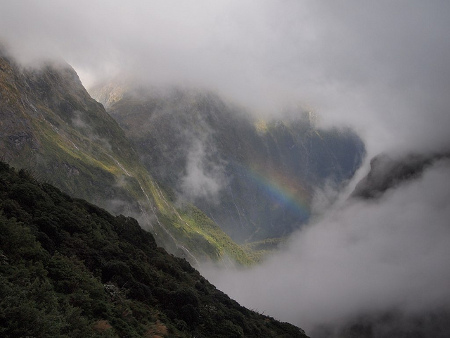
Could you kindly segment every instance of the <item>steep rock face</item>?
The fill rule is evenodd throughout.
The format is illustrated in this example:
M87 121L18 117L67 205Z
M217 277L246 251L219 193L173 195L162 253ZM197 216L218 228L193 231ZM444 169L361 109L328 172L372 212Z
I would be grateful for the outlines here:
M145 228L152 231L158 242L172 252L186 257L192 261L200 257L217 260L224 255L247 265L252 259L209 219L192 205L185 206L183 210L178 210L167 195L142 165L139 158L121 128L99 103L90 97L73 69L67 64L48 63L36 68L22 68L2 51L0 57L0 152L3 159L17 168L27 168L40 179L56 185L64 191L97 204L116 214L120 213L137 217Z
M179 200L192 202L204 211L234 239L241 242L285 236L309 219L312 195L315 189L329 182L337 186L351 177L360 164L365 153L362 141L351 130L317 130L308 112L300 113L299 117L283 121L257 121L240 109L227 104L216 95L209 93L176 89L163 91L114 87L110 84L93 90L93 95L104 100L110 114L123 128L149 171L168 188L172 189Z
M112 170L103 169L103 177L95 177L94 171L98 169L100 163L111 164L116 161L137 163L138 158L119 126L105 111L101 104L92 99L81 84L75 72L66 64L48 64L38 69L22 69L6 57L0 57L0 100L1 127L0 147L5 160L19 167L25 166L44 179L56 183L67 191L78 196L91 199L95 198L97 202L103 203L120 196L130 202L132 198L125 190L114 186ZM98 194L103 181L111 183L109 191Z
M14 70L9 61L6 57L0 57L0 78L1 83L0 90L0 132L2 137L0 139L0 146L3 151L3 156L6 160L15 158L18 152L29 152L38 147L38 143L32 132L31 124L26 115L20 93L24 86L24 84L18 86L19 78L18 74ZM0 49L0 56L2 55Z

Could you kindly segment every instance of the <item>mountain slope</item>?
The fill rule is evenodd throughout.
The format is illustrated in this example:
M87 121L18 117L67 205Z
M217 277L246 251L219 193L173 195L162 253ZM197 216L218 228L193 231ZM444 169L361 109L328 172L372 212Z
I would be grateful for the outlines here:
M308 220L314 189L331 183L338 186L351 177L360 164L365 153L362 141L351 130L320 130L314 127L313 114L305 112L284 121L257 121L240 109L226 103L215 94L182 89L162 90L111 84L95 88L90 92L107 106L108 111L124 129L147 169L165 186L174 191L178 200L194 203L227 232L234 240L245 242L285 236Z
M47 183L40 183L24 170L17 172L4 163L0 161L0 336L5 337L31 336L48 337L193 337L307 337L301 329L246 309L215 288L184 260L168 254L157 246L151 234L141 229L136 220L123 216L113 216L102 209L83 200L72 198Z
M16 167L29 169L40 179L52 183L64 191L97 204L116 214L120 213L137 217L145 228L153 232L159 244L164 244L168 250L194 261L199 258L220 259L225 256L244 264L249 264L252 260L248 253L237 245L210 220L192 206L188 205L182 210L177 210L166 194L143 166L119 125L107 114L102 105L89 96L73 69L66 64L47 63L38 68L23 68L14 63L4 51L0 51L0 151L3 159Z

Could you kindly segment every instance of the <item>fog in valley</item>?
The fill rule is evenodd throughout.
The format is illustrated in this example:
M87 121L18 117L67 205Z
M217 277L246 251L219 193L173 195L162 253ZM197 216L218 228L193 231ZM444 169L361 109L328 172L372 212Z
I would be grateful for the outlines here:
M450 3L442 1L383 1L364 2L353 0L344 2L303 0L299 1L151 1L81 1L3 1L0 16L0 39L17 59L27 65L37 64L48 58L64 59L75 68L87 88L106 79L121 77L157 87L174 86L205 89L214 92L258 117L277 118L286 107L304 106L318 114L320 127L349 126L358 133L366 145L367 159L347 188L339 191L330 186L316 192L313 206L318 216L290 237L286 245L259 265L248 269L204 267L199 268L212 283L245 306L300 326L313 336L319 326L338 327L361 316L370 316L392 311L406 317L439 311L450 311L450 268L450 160L446 157L450 151L450 65ZM388 153L395 161L411 153L426 156L443 155L431 163L419 174L387 190L374 200L349 197L357 182L370 171L370 159L381 153ZM207 194L213 195L226 181L219 171L205 178L193 159L185 183L187 189L194 192L198 182L205 182ZM194 157L200 157L209 149L200 142L192 151Z

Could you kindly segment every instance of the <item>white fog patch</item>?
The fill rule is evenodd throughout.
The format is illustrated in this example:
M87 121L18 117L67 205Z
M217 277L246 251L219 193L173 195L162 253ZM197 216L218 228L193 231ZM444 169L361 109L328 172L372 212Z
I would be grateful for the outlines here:
M327 180L323 186L320 186L315 189L312 195L313 197L311 203L311 222L314 222L326 215L335 210L341 208L347 204L348 199L354 190L359 181L365 176L370 168L370 161L371 159L366 156L359 169L358 168L351 179L338 185L332 180Z
M332 211L317 223L306 227L292 237L287 250L272 257L262 265L246 271L228 270L207 270L202 271L218 288L238 299L246 306L272 315L280 319L294 323L308 331L321 324L336 325L341 324L362 314L395 309L411 314L450 306L450 292L448 288L450 269L446 268L450 259L450 184L450 161L441 161L424 173L423 177L387 192L382 199L375 201L351 201L342 209Z
M334 205L339 197L342 189L331 179L328 179L323 186L318 187L314 190L313 197L311 203L311 214L313 218L316 215L322 215Z
M76 128L87 130L90 132L92 132L92 128L84 121L82 117L82 113L78 111L74 111L74 116L71 121L73 126L78 127Z
M73 126L77 128L80 133L85 137L90 140L91 144L101 145L101 146L109 151L113 151L110 142L106 138L102 137L97 133L95 131L92 127L83 117L83 113L79 111L74 111L74 116L71 121Z
M227 181L224 165L219 162L210 159L209 152L213 151L212 149L208 149L208 147L204 140L194 139L192 144L187 156L186 155L187 162L185 170L186 174L181 178L181 194L189 200L194 200L197 198L209 198L213 201L217 201L219 193L225 185Z

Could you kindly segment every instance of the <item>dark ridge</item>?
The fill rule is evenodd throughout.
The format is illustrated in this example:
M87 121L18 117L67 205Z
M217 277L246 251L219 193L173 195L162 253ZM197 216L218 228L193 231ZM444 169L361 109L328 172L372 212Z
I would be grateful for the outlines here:
M301 329L246 309L217 289L204 278L184 259L176 258L157 246L152 235L141 228L135 219L121 215L113 216L103 209L80 199L73 198L47 183L41 183L24 170L17 171L0 161L0 336L5 337L101 337L271 337L307 337Z
M407 156L399 158L393 158L386 154L382 154L373 158L370 163L370 171L356 186L351 196L356 198L369 199L377 198L384 194L389 189L394 188L403 183L421 176L426 169L438 161L444 158L449 158L450 154L435 154L430 156L411 154Z

